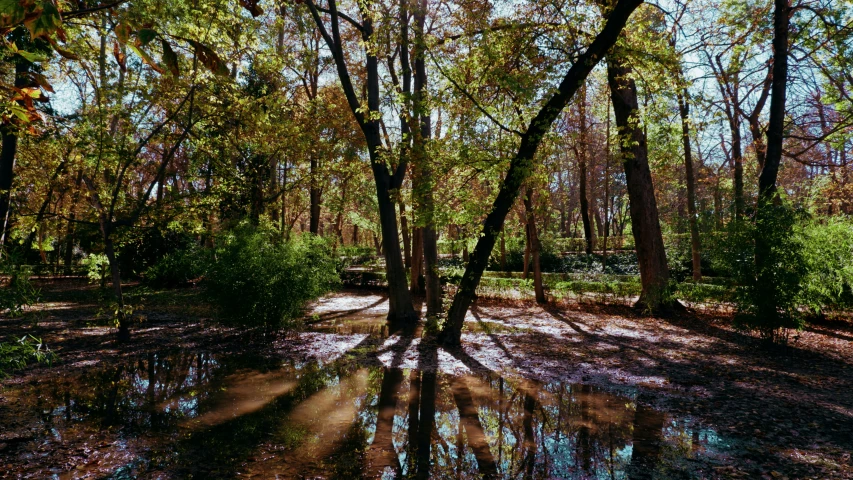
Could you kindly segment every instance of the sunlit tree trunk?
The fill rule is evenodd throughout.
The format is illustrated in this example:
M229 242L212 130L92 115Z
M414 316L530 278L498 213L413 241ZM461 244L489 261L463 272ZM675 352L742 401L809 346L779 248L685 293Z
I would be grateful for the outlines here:
M619 130L620 145L625 172L629 199L632 229L636 247L642 286L642 292L637 306L652 312L657 312L673 304L668 294L669 284L669 274L651 173L648 162L647 140L643 130L639 125L639 112L636 85L631 76L632 70L618 54L610 53L607 59L607 73L616 124Z
M538 234L532 200L533 192L532 188L528 187L525 194L524 201L527 223L527 231L528 237L527 242L530 247L531 258L534 277L534 284L535 298L538 303L545 303L546 299L544 291L540 261L541 243L539 239Z
M424 35L425 21L428 5L427 0L420 0L414 13L415 39L413 50L415 75L414 80L414 114L418 119L419 126L413 137L416 160L412 165L418 185L413 194L417 194L419 222L425 267L426 316L436 316L442 312L442 292L438 262L437 234L435 220L434 182L427 144L432 135L432 126L430 113L427 109L426 100L428 80L426 72L426 63L425 54L426 48Z
M697 281L701 280L701 268L700 243L697 213L696 209L695 180L691 147L690 140L690 133L689 104L686 95L686 87L683 92L679 86L677 97L679 105L679 110L681 119L682 135L682 141L683 145L687 195L687 205L691 242L692 274L693 280Z
M380 81L377 57L369 46L374 40L372 3L359 4L362 15L362 41L366 44L364 61L366 104L362 104L354 88L346 62L339 27L340 19L335 1L328 2L331 21L331 33L327 29L313 0L305 0L316 25L332 54L337 70L339 79L349 106L364 136L367 145L376 191L382 237L382 245L386 266L386 276L389 292L389 321L411 322L417 319L412 303L400 246L397 216L392 193L402 185L407 165L403 162L396 166L393 172L389 170L384 153L385 149L382 144L379 119L365 113L364 107L370 112L380 112Z
M401 197L399 201L400 220L400 224L403 241L403 248L404 264L406 268L411 268L412 264L412 249L407 215L405 205Z

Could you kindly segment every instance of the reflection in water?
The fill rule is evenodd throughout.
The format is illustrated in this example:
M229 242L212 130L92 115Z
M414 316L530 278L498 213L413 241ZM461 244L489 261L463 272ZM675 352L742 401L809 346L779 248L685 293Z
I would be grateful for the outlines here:
M43 435L15 451L0 451L8 463L23 462L29 448L59 448L63 434L80 425L99 425L117 433L126 446L131 439L135 445L130 466L101 461L84 462L85 468L68 467L71 476L85 474L177 478L229 478L239 475L342 478L651 478L677 466L679 458L705 454L710 442L719 440L707 431L694 430L645 405L643 398L613 394L591 386L555 382L543 384L496 375L455 377L428 371L363 366L348 358L330 364L273 362L262 358L217 356L204 353L181 353L172 355L151 355L126 364L109 367L78 378L40 385L17 396L37 413ZM435 360L436 350L419 343L424 364ZM46 477L48 466L30 464L29 475ZM101 442L97 437L84 442Z

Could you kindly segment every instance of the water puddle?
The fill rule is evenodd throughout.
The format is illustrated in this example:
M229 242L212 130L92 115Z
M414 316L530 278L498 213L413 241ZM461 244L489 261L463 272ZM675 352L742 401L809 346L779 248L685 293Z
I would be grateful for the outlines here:
M27 478L485 478L664 478L690 471L696 459L719 457L727 445L712 431L700 429L648 407L631 393L615 393L587 385L536 382L494 374L454 376L433 372L360 364L352 355L331 362L283 362L247 355L213 355L201 352L150 355L122 364L97 367L77 378L55 379L5 392L19 413L16 441L0 436L0 462L10 474ZM334 319L317 325L317 330L340 334L369 333L385 337L388 331L368 322Z

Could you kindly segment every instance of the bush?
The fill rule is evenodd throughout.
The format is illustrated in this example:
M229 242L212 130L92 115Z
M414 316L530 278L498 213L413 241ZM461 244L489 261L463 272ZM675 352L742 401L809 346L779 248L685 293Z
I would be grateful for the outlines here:
M822 222L810 220L801 223L797 229L802 241L802 250L807 270L801 294L801 303L815 313L822 313L833 310L846 310L853 309L853 218L835 218Z
M108 257L104 254L90 254L81 260L80 264L86 269L90 283L98 283L102 285L104 284L109 275L109 264Z
M143 276L146 284L156 288L170 288L187 284L205 275L209 266L213 260L211 251L202 248L194 244L192 244L186 248L180 249L166 255L146 270Z
M0 311L8 311L10 316L20 316L23 312L23 307L30 305L37 301L41 291L33 286L30 280L32 273L31 267L8 267L6 273L10 275L8 284L0 289Z
M718 242L712 255L716 268L733 278L736 285L733 296L736 309L735 326L747 330L756 330L766 339L778 342L786 339L786 329L801 329L805 322L800 310L804 281L809 267L805 261L802 236L797 234L797 225L805 219L804 213L783 200L778 204L768 203L762 206L763 214L755 223L745 221L729 223L727 239ZM756 246L759 234L768 247L761 265L756 264Z
M0 378L6 377L10 371L22 368L33 361L50 364L54 360L55 356L39 339L30 335L27 335L15 341L9 342L0 342Z
M276 331L295 327L306 303L325 293L338 284L339 280L335 259L329 246L323 239L310 235L303 235L286 243L279 242L277 233L266 229L241 226L225 238L222 246L217 249L215 262L211 267L205 282L207 294L214 305L218 307L219 318L224 324L242 327L261 327L268 331Z

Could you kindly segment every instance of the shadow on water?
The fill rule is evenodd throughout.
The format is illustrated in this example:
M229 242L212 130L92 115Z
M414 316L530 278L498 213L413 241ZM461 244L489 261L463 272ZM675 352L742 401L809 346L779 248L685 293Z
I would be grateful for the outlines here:
M721 442L712 431L696 429L651 408L643 398L570 383L539 383L489 372L455 377L434 371L439 362L439 347L419 329L403 330L382 324L365 329L370 333L356 348L368 354L347 355L331 363L282 361L248 355L237 356L215 355L202 352L149 355L124 364L95 370L78 378L51 381L19 391L16 397L32 409L39 433L28 442L0 448L0 459L32 477L69 477L89 475L111 478L233 478L240 475L267 478L644 478L671 477L696 455L714 455ZM89 444L113 445L60 467L45 453L65 447L71 430L84 424L94 428L78 450L87 451ZM366 362L389 339L396 339L390 363ZM410 347L417 349L419 369L401 370L401 356ZM483 372L470 357L455 351L449 353L477 372ZM119 461L107 461L116 444L131 452ZM317 325L319 331L338 331L330 325Z

